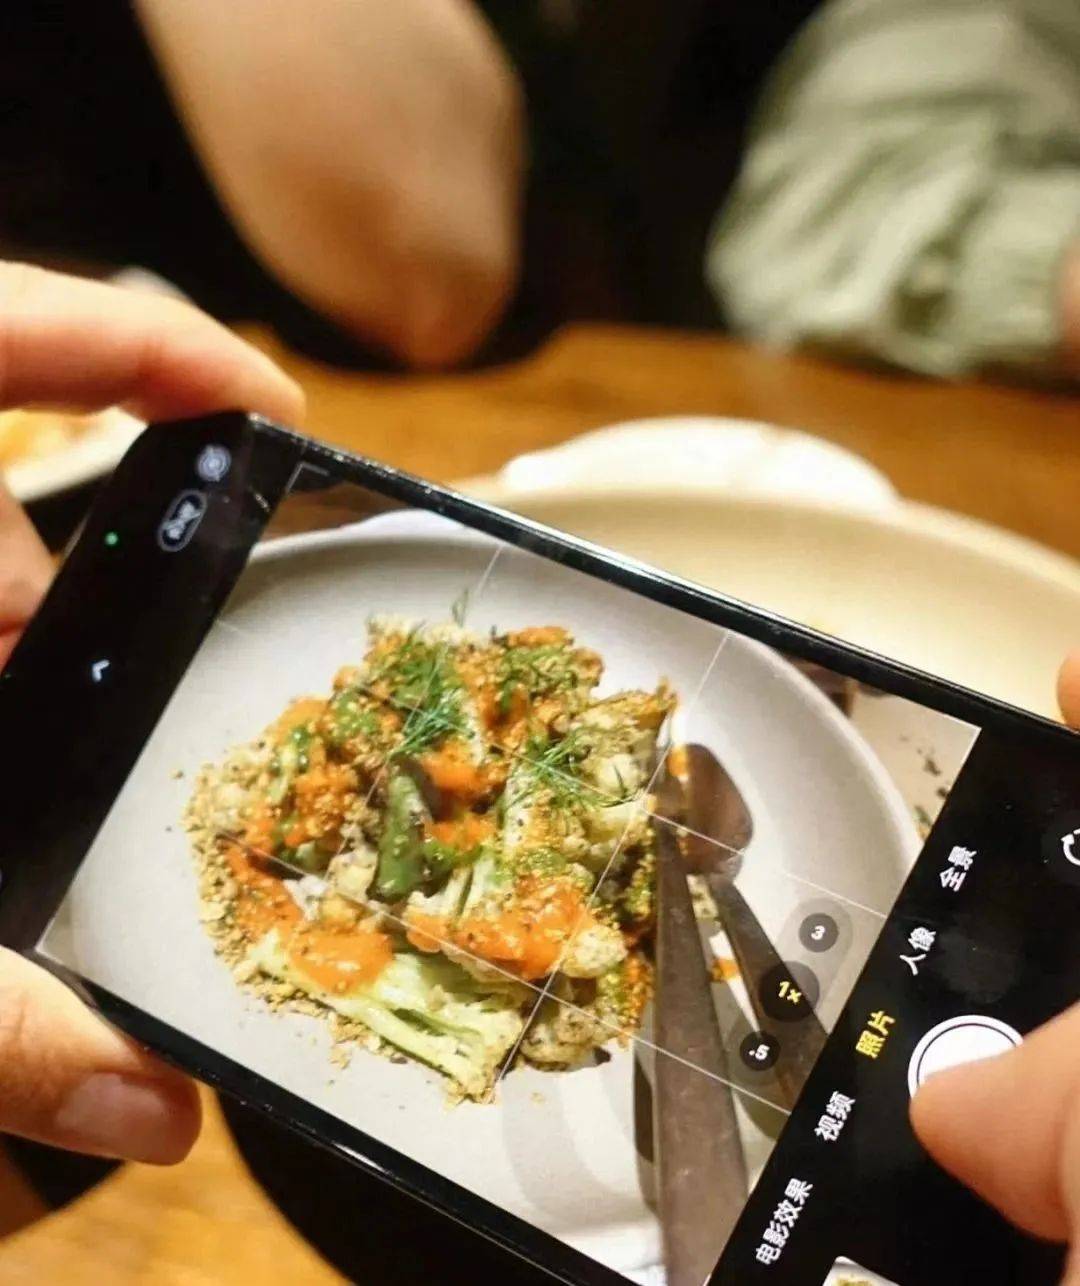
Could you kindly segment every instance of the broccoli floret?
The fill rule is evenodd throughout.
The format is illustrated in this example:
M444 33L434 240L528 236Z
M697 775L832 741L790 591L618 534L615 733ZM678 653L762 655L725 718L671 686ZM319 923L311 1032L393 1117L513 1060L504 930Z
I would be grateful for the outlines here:
M647 927L652 922L655 907L656 855L651 851L645 853L633 868L626 886L617 900L618 909L624 922L635 928Z
M251 948L248 956L261 971L291 984L313 999L348 1018L359 1022L389 1044L448 1076L465 1096L479 1100L489 1097L499 1068L521 1034L523 1023L521 1009L530 997L529 989L510 984L497 988L488 983L480 987L463 969L442 957L399 952L371 983L363 983L344 993L321 989L293 965L273 930Z
M652 967L642 951L631 951L621 962L596 979L594 1000L589 1008L608 1030L623 1033L636 1030L639 1025L642 1013L652 993Z

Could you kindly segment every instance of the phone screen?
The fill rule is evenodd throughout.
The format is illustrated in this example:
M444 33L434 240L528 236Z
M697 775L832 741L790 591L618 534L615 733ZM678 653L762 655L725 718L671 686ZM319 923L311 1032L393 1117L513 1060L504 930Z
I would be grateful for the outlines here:
M74 809L86 825L59 828L36 880L33 855L6 855L11 915L35 898L49 920L32 946L139 1036L573 1282L870 1284L1051 1283L1061 1256L1023 1237L939 1171L917 1145L906 1116L912 1092L937 1069L1005 1051L1080 995L1075 935L1080 919L1080 756L1068 734L869 660L777 622L379 470L227 421L162 435L119 474L9 674L26 702L47 678L85 730L73 782L33 809Z

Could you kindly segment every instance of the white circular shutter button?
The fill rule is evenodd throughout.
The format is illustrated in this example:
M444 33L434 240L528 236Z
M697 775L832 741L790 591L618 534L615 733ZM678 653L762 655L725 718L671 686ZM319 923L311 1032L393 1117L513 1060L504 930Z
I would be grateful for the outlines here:
M912 1096L934 1074L949 1068L999 1055L1021 1045L1022 1037L1015 1029L997 1019L982 1015L967 1015L950 1019L935 1026L921 1038L910 1060L908 1074L909 1091Z

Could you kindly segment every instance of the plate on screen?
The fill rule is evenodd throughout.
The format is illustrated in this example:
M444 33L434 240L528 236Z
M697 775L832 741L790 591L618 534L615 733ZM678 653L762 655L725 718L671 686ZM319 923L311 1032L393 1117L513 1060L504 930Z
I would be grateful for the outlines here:
M333 531L287 537L262 546L178 690L138 763L138 790L120 796L45 944L46 949L104 986L497 1205L634 1279L656 1281L661 1242L634 1086L661 1055L644 1039L610 1047L608 1058L562 1073L517 1067L501 1080L494 1104L463 1102L449 1109L437 1073L358 1050L345 1068L333 1065L327 1024L320 1018L262 1008L235 985L199 922L196 880L186 835L177 823L199 766L259 732L291 698L325 690L337 668L357 657L370 613L388 611L430 621L444 617L461 588L473 587L466 625L479 633L557 622L604 657L606 693L665 677L684 698L673 733L709 744L741 788L757 821L738 884L777 943L796 932L806 914L834 904L845 921L844 956L822 982L819 1011L826 1024L835 1018L919 845L913 797L894 758L912 754L904 710L881 705L845 716L815 683L770 649L547 561L494 543L430 515L405 511ZM750 1172L759 1171L784 1120L765 1092L745 1094L735 1094ZM939 760L960 763L966 744L964 730L946 720ZM143 918L127 914L132 903L155 910Z

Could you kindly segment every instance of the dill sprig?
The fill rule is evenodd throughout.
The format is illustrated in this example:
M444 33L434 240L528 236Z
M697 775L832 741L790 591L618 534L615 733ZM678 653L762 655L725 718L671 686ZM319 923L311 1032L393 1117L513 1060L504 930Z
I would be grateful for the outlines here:
M451 607L451 618L459 628L464 628L469 609L471 591L469 587L465 587L454 601Z
M448 736L461 735L465 730L465 722L459 699L460 688L445 688L434 699L429 698L422 707L411 709L406 716L400 741L391 754L391 758L398 759L417 756Z
M511 798L511 803L520 804L543 794L554 809L560 811L573 811L582 806L600 804L604 798L595 787L581 779L579 772L581 763L588 753L578 730L572 729L567 735L557 740L541 735L531 735L524 748L521 763L521 778Z
M421 636L422 624L411 629L399 645L382 660L369 676L368 684L386 682L391 702L400 708L415 708L422 704L431 686L438 680L445 656L445 646L431 643Z
M454 668L446 646L424 640L416 627L376 671L371 681L386 681L390 703L406 716L400 740L390 757L398 759L418 756L446 737L465 732L465 719L462 704L463 686Z

